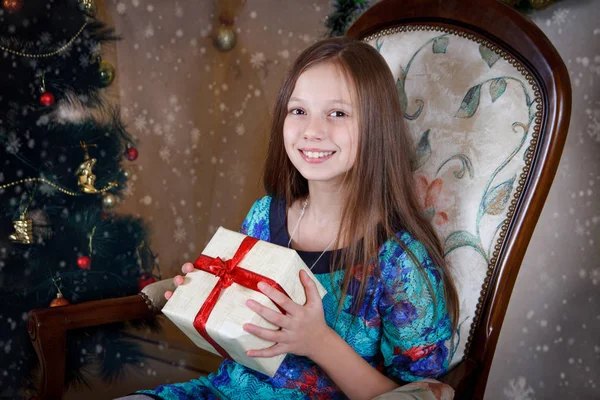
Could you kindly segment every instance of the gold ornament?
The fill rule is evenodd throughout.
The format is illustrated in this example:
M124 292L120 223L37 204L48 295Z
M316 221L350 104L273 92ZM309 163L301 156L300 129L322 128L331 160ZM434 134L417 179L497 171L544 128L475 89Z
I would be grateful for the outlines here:
M58 307L68 305L70 304L70 302L64 298L62 293L60 292L59 291L56 298L52 300L49 306L52 307Z
M54 285L56 286L57 290L57 294L56 298L51 301L50 306L50 307L54 307L68 305L71 303L63 297L63 294L58 285L57 282L61 280L61 278L56 279L52 277L51 279Z
M554 3L555 0L530 0L530 2L533 8L537 9L535 10L540 10L547 7L553 3Z
M84 151L84 160L77 170L76 174L78 177L78 184L81 191L88 194L97 193L99 192L94 186L96 177L93 173L92 169L97 161L95 158L90 158L87 148L89 146L84 143L86 142L81 142L81 145Z
M213 43L216 48L220 51L225 52L232 50L235 46L237 41L237 36L235 32L234 27L226 24L221 24L215 31L213 39Z
M91 16L95 16L97 11L95 0L79 0L80 3L83 10L87 15Z
M99 69L100 79L103 86L106 87L110 85L113 81L115 76L115 70L113 66L109 63L105 61L101 61L100 64Z
M13 221L15 233L9 235L9 239L15 243L28 244L32 244L33 234L32 230L33 224L32 219L25 219L25 215L23 212L18 220Z
M112 208L116 205L117 201L117 200L116 196L111 193L110 193L107 192L103 193L103 206L107 208Z

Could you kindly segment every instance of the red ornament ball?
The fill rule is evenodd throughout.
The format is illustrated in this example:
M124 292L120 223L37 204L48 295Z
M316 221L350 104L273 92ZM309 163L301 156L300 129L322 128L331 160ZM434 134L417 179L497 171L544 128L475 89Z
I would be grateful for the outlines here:
M40 99L40 103L45 106L48 107L54 104L55 102L55 98L53 94L49 92L45 92L41 94Z
M138 157L139 153L138 150L134 147L130 147L126 150L125 155L125 157L130 161L135 161Z
M24 4L24 0L2 0L2 5L3 9L7 11L9 13L13 13L17 12L22 8Z
M85 270L90 269L91 265L91 257L87 256L79 256L77 260L77 264L79 268Z
M138 286L140 291L145 287L150 284L151 284L157 281L156 280L151 274L143 273L138 279Z
M61 293L58 293L56 298L51 301L50 306L51 307L56 307L68 305L71 303L63 297Z

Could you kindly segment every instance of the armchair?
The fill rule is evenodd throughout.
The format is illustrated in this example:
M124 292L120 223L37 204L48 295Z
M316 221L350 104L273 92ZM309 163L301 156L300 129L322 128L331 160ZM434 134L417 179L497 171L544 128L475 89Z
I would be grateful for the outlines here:
M551 43L531 21L498 0L383 0L366 11L350 28L347 35L367 42L377 48L388 62L396 79L408 126L414 135L417 154L414 171L423 207L430 217L444 245L446 257L453 267L460 297L460 327L449 373L441 379L456 389L456 399L482 399L503 320L520 265L557 169L570 118L571 90L566 67ZM60 398L63 389L66 330L145 317L161 311L163 293L169 280L148 286L139 295L54 308L34 310L29 313L29 332L41 363L40 399Z

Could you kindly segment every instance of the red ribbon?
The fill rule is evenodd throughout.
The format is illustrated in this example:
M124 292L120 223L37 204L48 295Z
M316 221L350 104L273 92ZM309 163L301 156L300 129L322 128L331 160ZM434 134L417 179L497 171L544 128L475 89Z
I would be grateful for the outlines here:
M222 291L233 283L236 283L252 290L260 292L257 286L259 282L263 282L289 296L285 291L278 283L271 279L251 271L238 267L239 264L258 241L259 240L251 237L246 237L242 242L235 254L231 260L223 260L218 257L215 258L204 255L200 255L194 264L195 268L212 274L220 278L194 319L193 325L201 336L214 347L216 351L226 359L232 359L230 355L208 335L206 328L206 324L211 313L219 298ZM279 305L275 304L280 311L284 314L286 313Z

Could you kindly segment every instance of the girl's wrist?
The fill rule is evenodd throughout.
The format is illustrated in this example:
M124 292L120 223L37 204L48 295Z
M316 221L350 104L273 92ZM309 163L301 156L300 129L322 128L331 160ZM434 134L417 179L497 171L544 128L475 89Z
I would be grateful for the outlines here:
M317 340L313 344L311 354L306 355L314 362L319 364L321 358L327 354L333 341L335 341L335 337L338 336L336 332L328 326L326 325L321 334L317 335Z

